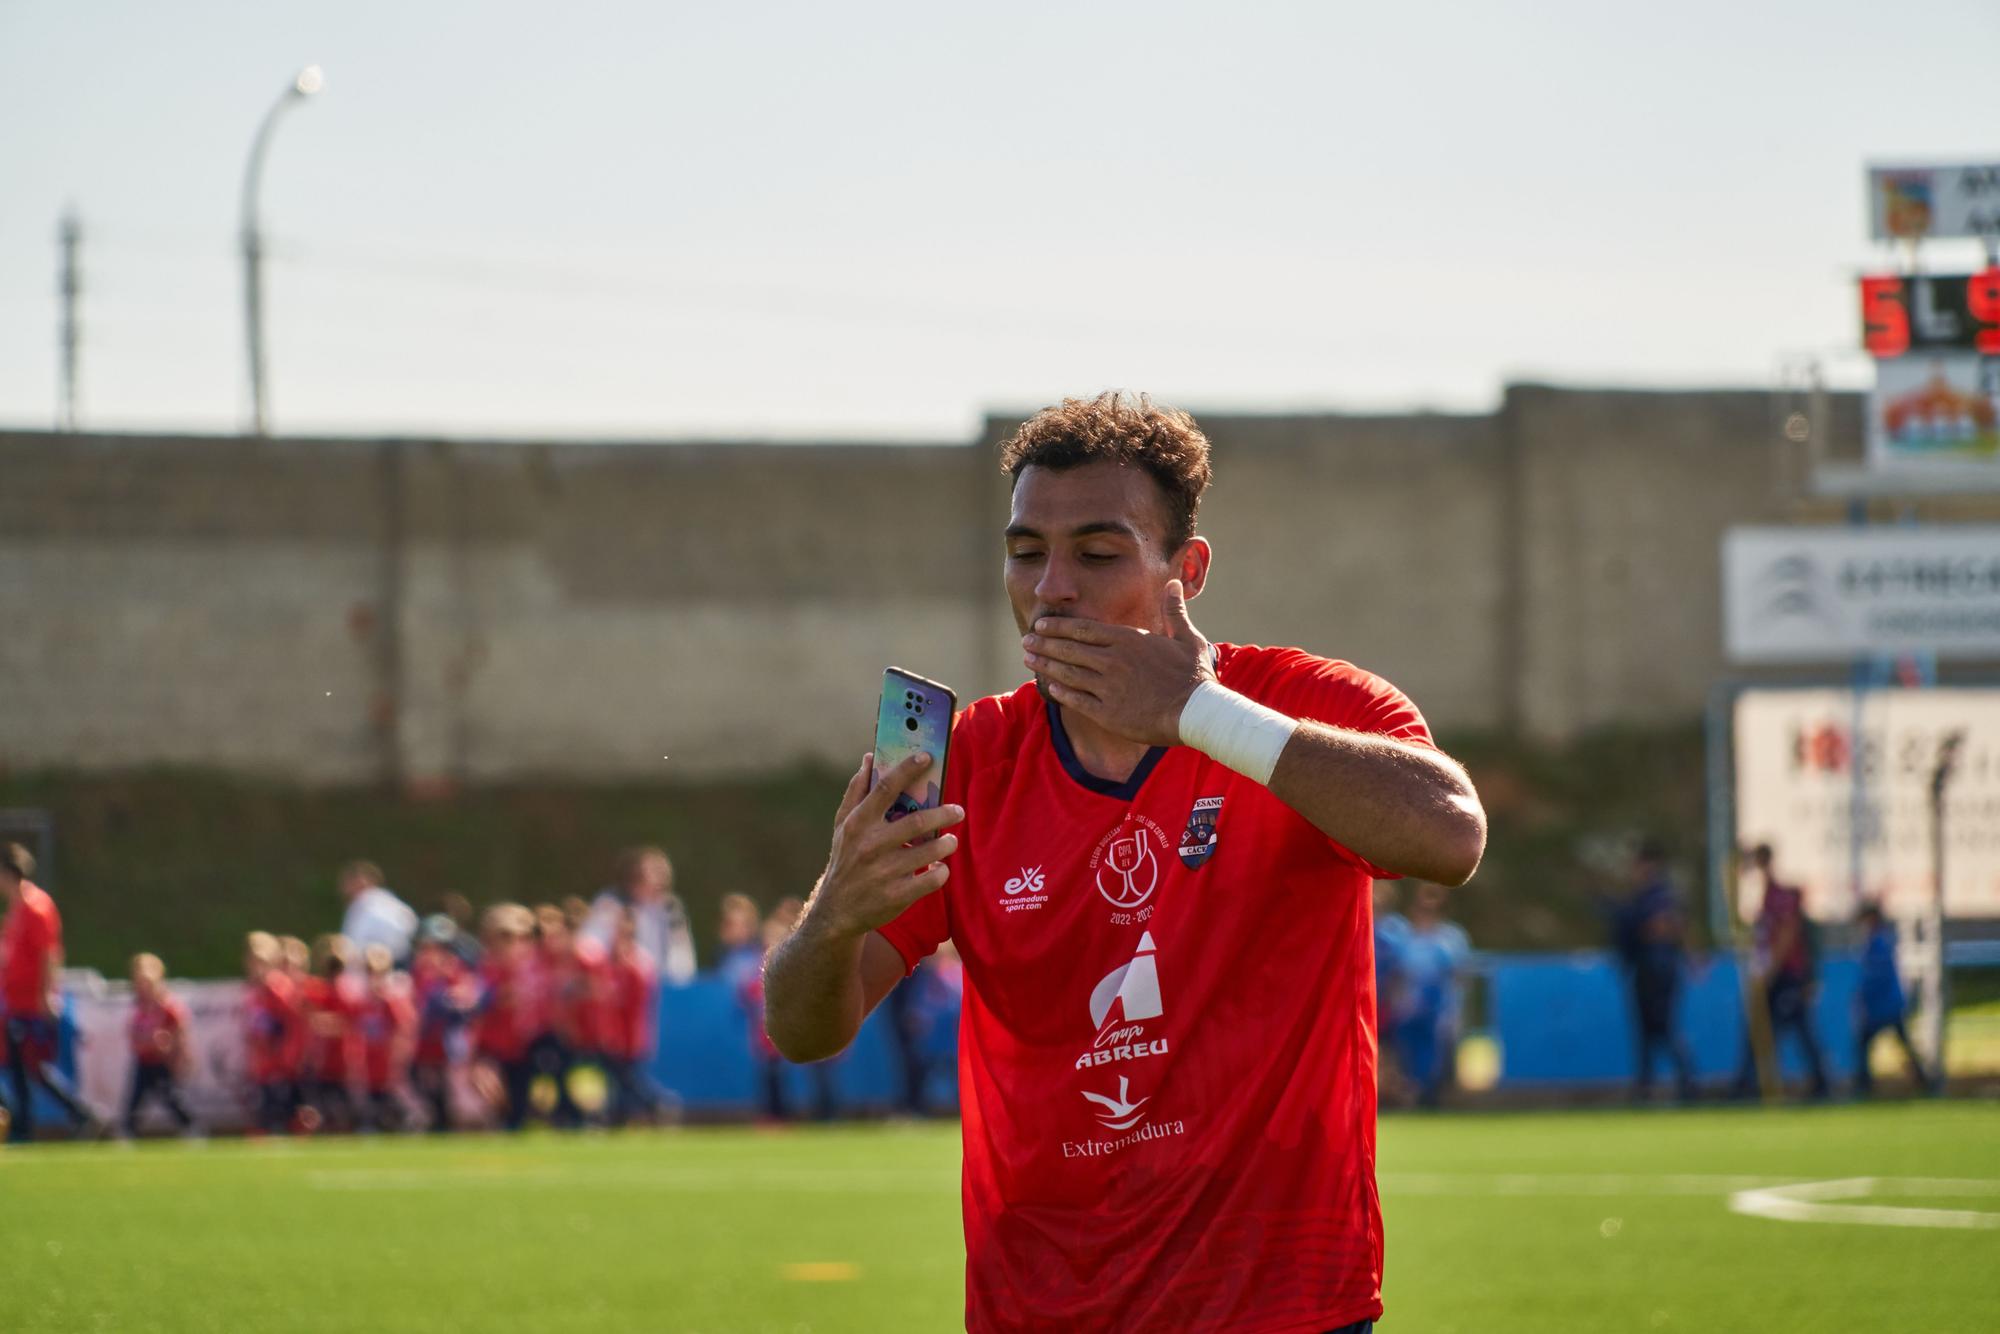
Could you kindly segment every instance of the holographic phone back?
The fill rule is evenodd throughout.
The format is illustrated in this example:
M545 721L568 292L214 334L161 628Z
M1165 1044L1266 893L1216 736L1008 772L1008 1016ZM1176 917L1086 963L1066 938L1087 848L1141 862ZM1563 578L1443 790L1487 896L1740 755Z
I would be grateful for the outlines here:
M933 764L911 787L898 794L886 817L892 821L941 803L946 759L956 695L946 686L893 666L885 671L877 723L871 788L905 758L920 751L933 757Z

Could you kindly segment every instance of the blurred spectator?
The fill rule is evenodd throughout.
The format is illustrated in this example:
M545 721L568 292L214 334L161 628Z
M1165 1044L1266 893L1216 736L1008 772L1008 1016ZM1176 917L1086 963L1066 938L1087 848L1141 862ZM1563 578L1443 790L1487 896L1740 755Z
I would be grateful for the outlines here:
M580 958L564 912L550 903L535 908L537 940L547 1000L544 1023L530 1046L535 1076L552 1080L556 1099L551 1123L564 1128L578 1128L584 1120L570 1083L589 1024L591 995L590 963L603 955L590 945L590 957Z
M128 1027L134 1069L120 1128L127 1138L137 1137L137 1115L146 1097L157 1097L185 1133L192 1130L195 1122L179 1096L178 1081L187 1068L189 1019L185 1006L166 989L164 964L158 956L142 952L131 960L130 974L133 991L133 1007Z
M1825 1097L1830 1090L1822 1056L1811 1022L1810 1006L1815 987L1815 962L1811 931L1804 912L1802 889L1782 882L1775 873L1773 848L1766 843L1750 851L1750 868L1762 882L1763 894L1755 925L1754 980L1765 1001L1775 1062L1781 1054L1783 1036L1788 1032L1795 1034L1807 1059L1813 1097ZM1755 1093L1757 1078L1755 1043L1746 1040L1744 1056L1735 1085L1735 1093L1743 1098Z
M415 911L383 885L380 869L366 860L356 860L343 867L338 876L339 891L347 905L340 934L349 942L358 957L371 944L382 944L389 949L393 960L399 963L407 959L418 921Z
M1612 912L1613 945L1626 970L1633 995L1638 1030L1637 1069L1633 1092L1634 1101L1644 1101L1651 1097L1655 1050L1662 1050L1675 1067L1677 1095L1685 1102L1696 1096L1693 1060L1686 1042L1676 1027L1675 1011L1686 963L1685 915L1671 880L1665 847L1656 839L1645 838L1634 849L1631 866L1631 892Z
M480 963L481 952L475 927L476 917L472 904L464 895L449 891L438 897L438 913L425 921L441 919L455 929L448 937L450 947L467 967L476 970Z
M1417 880L1412 900L1403 958L1407 974L1408 1008L1395 1027L1397 1054L1404 1073L1415 1085L1419 1103L1427 1108L1439 1105L1444 1088L1454 1079L1460 1012L1460 978L1470 959L1470 944L1463 930L1444 916L1447 889L1441 885Z
M365 998L363 983L357 975L352 945L343 935L322 936L314 946L313 971L301 992L306 1031L301 1080L304 1104L299 1117L308 1130L352 1130L358 1121L351 1086L363 1062L357 1020Z
M367 1124L380 1131L400 1130L407 1120L405 1107L397 1092L403 1083L414 1038L415 1014L408 992L407 979L396 970L388 947L379 943L368 946L363 955L367 990L358 1016Z
M1374 882L1372 901L1378 1059L1378 1088L1384 1100L1401 1103L1410 1095L1410 1080L1397 1058L1393 1033L1410 1008L1406 954L1410 932L1409 922L1398 910L1398 881L1380 880Z
M1933 1086L1906 1028L1906 998L1896 959L1897 933L1877 903L1864 903L1858 919L1865 933L1857 998L1856 1092L1865 1098L1873 1093L1873 1082L1870 1055L1875 1039L1884 1032L1892 1032L1904 1052L1915 1088L1922 1090Z
M489 908L483 921L482 1007L477 1027L476 1051L484 1069L489 1067L494 1078L481 1077L482 1091L499 1105L503 1128L519 1131L528 1115L534 1071L530 1048L546 1023L547 996L540 958L533 936L535 921L532 913L522 905L508 903Z
M598 892L582 932L608 953L615 939L619 911L629 910L634 917L640 948L657 962L662 980L677 987L692 982L696 972L696 953L684 906L673 890L673 868L664 850L650 846L630 849L620 855L616 865L616 883Z
M247 985L244 1014L246 1068L256 1093L255 1128L265 1134L285 1134L296 1111L298 1067L303 1041L303 1026L297 989L284 966L284 952L278 940L267 932L253 931L246 936L244 968Z
M429 1129L438 1134L454 1128L451 1093L453 1070L465 1060L465 1033L480 1004L478 979L457 946L462 933L451 918L440 914L427 918L420 928L410 971L416 1027L410 1066L410 1082L414 1093L429 1112Z
M34 1135L33 1087L40 1086L62 1107L82 1134L97 1134L99 1124L55 1066L61 1008L58 975L63 963L61 918L53 899L30 879L36 866L32 855L18 843L0 844L0 897L8 909L0 931L0 1012L4 1012L4 1036L13 1110L8 1132L9 1141L28 1142Z
M964 965L954 946L948 939L930 956L921 961L913 976L893 990L910 990L916 998L911 1010L918 1065L914 1075L918 1087L914 1101L905 1104L912 1115L927 1115L931 1109L927 1091L933 1072L942 1068L954 1075L957 1044L957 1020L962 1002Z
M717 972L739 993L746 973L760 968L763 954L761 913L751 897L740 893L729 893L722 898L719 907Z
M607 1121L619 1128L640 1112L656 1119L666 1108L670 1098L649 1073L657 1045L658 967L638 943L636 925L628 913L619 920L612 955L603 972L600 1045L608 1086Z

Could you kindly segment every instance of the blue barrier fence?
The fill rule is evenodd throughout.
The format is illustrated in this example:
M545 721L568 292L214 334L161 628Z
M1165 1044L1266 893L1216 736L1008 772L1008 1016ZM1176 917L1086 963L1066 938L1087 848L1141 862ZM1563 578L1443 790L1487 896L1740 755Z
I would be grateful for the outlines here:
M1480 960L1487 984L1489 1030L1500 1051L1499 1087L1521 1088L1608 1085L1631 1082L1636 1072L1636 1010L1625 974L1611 954L1596 952L1564 955L1487 955ZM1689 1044L1698 1079L1709 1081L1733 1078L1743 1058L1747 1031L1737 964L1725 955L1689 970L1676 1008L1679 1030ZM1838 1079L1852 1075L1856 1032L1853 1006L1859 975L1858 960L1847 955L1822 959L1811 1019L1830 1077ZM1786 1041L1780 1054L1787 1078L1803 1077L1806 1062L1794 1042ZM1671 1071L1656 1067L1656 1077L1671 1083Z
M1634 1078L1636 1025L1630 988L1613 955L1601 951L1558 955L1479 955L1477 967L1486 988L1486 1031L1499 1048L1498 1087L1515 1089L1613 1086ZM752 1039L751 1021L727 982L704 976L689 986L664 990L660 999L660 1047L652 1072L697 1115L752 1115L766 1106L765 1071ZM867 1020L852 1048L836 1060L812 1067L782 1066L778 1075L787 1105L798 1114L810 1114L826 1095L841 1113L892 1109L902 1104L903 1073L887 1004ZM1691 1049L1699 1078L1710 1082L1732 1078L1742 1060L1746 1031L1736 962L1725 955L1691 969L1679 1000L1679 1027ZM1853 956L1831 956L1822 960L1812 1019L1830 1075L1839 1080L1852 1075L1855 1032L1853 1005L1859 969ZM956 1110L956 1009L932 1008L923 1042L928 1070L924 1101L935 1112ZM73 1073L74 1025L64 1014L60 1065ZM1803 1057L1787 1042L1780 1058L1788 1078L1804 1075ZM56 1108L47 1105L41 1115L56 1118Z

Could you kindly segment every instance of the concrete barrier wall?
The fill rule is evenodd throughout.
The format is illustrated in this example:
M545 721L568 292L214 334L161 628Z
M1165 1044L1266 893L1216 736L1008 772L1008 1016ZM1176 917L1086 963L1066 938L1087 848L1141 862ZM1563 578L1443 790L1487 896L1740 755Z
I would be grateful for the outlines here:
M547 444L0 434L0 763L17 768L203 764L319 782L693 775L766 769L805 759L849 764L869 740L876 679L890 661L948 680L968 699L1020 680L1014 633L999 581L1007 487L991 450L1012 424L996 417L977 442L953 445ZM1215 444L1217 480L1201 516L1219 559L1196 623L1215 638L1299 645L1361 663L1402 684L1441 728L1512 728L1557 738L1597 724L1693 719L1721 663L1718 540L1729 524L1830 515L1784 498L1782 446L1764 393L1596 393L1517 386L1493 416L1201 416ZM1991 502L1957 503L1952 517L1992 517Z

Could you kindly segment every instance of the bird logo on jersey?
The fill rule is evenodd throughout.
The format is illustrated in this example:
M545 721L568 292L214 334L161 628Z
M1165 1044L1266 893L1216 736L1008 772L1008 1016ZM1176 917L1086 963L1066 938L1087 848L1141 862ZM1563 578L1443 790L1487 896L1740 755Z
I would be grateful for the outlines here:
M1206 863L1215 851L1217 843L1216 827L1223 801L1222 796L1197 798L1193 806L1178 849L1181 860L1191 870L1197 870Z

